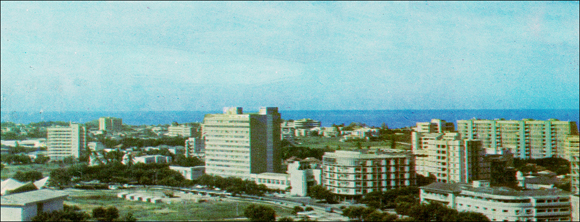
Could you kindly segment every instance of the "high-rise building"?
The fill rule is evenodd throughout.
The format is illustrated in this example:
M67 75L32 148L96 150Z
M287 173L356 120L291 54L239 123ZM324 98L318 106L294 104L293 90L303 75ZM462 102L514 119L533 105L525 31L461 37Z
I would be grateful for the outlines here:
M102 117L100 118L99 119L99 130L114 131L121 131L122 129L122 120L121 118L109 117Z
M374 152L369 150L351 151L344 151L340 150L333 152L326 152L323 157L323 185L340 199L343 200L359 198L368 193L375 191L385 191L391 189L414 185L416 184L413 155L404 151L398 150L378 151Z
M450 183L465 182L470 182L476 180L489 179L490 164L485 157L486 153L481 147L481 141L477 140L463 140L458 133L449 132L445 133L436 133L424 134L419 137L413 137L413 144L420 144L417 146L413 146L413 152L416 157L416 173L426 176L432 175L436 177L438 182Z
M186 137L193 137L197 136L197 128L193 126L187 125L176 125L172 126L169 126L168 129L168 136L175 137L179 136Z
M515 158L526 159L531 159L557 157L567 158L564 147L565 141L568 135L578 135L578 131L576 122L570 121L560 121L552 119L546 121L526 119L522 120L486 120L472 119L470 120L458 120L457 125L458 131L464 139L478 139L482 141L483 147L489 153L497 152L503 149L508 149L513 153Z
M455 131L455 127L453 123L451 122L447 122L444 120L436 119L432 119L431 122L417 122L416 126L414 130L415 132L424 133L436 133L451 132Z
M572 214L572 221L580 221L580 176L579 178L580 170L580 160L579 135L570 135L566 140L566 148L568 153L569 159L571 166L570 181L571 179L571 194Z
M571 206L569 193L558 189L524 190L516 190L506 187L490 187L489 181L473 181L473 184L457 183L452 184L436 182L428 185L420 187L420 200L422 203L427 202L441 203L460 212L472 212L481 213L487 217L492 221L571 221L570 214Z
M58 126L56 127L47 127L47 147L48 155L51 160L63 160L67 157L72 156L76 158L79 158L85 150L87 146L86 135L86 131L85 127L80 124L72 123L67 127Z
M206 174L228 177L252 178L250 174L257 174L265 172L269 172L276 173L281 172L281 157L279 151L281 133L280 128L281 119L277 107L273 107L261 108L258 113L252 113L244 114L241 107L226 107L223 114L206 114L204 120L202 127L202 135L205 139L205 150Z

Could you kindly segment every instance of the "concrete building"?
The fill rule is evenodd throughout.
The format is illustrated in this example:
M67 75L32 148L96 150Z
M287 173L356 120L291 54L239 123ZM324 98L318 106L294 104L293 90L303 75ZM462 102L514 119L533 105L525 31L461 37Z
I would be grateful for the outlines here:
M566 148L568 155L568 160L570 161L571 167L570 179L571 181L571 193L570 199L571 197L572 211L572 221L580 221L580 176L579 178L580 172L580 160L579 135L569 135L566 140Z
M121 131L122 129L122 120L121 118L109 117L102 117L100 118L99 119L99 130L103 131Z
M310 161L308 158L304 160L296 160L288 163L287 172L290 176L291 186L290 194L303 197L307 195L308 186L309 187L322 184L322 165L314 161Z
M441 203L459 211L465 211L481 213L488 217L492 221L570 221L570 193L557 189L529 190L518 191L507 187L490 187L488 181L473 181L472 185L464 183L456 183L452 184L436 182L420 188L420 198L421 202L434 202Z
M190 137L185 142L185 156L188 157L200 157L204 155L205 149L205 139L200 138Z
M576 122L570 121L559 121L554 119L550 119L546 121L526 119L522 120L486 120L472 119L470 120L458 120L457 125L458 131L464 139L478 139L482 141L484 149L491 153L504 149L509 149L513 153L515 158L527 159L531 159L555 157L567 158L565 151L565 142L568 135L578 135L578 131Z
M438 182L450 183L465 182L470 182L474 180L485 180L489 179L490 173L490 164L485 157L485 151L481 147L481 141L477 140L463 140L458 133L449 132L445 133L428 133L421 136L422 137L413 136L413 153L416 157L415 169L417 173L427 177L430 175L436 176ZM413 131L413 135L417 134L422 135Z
M305 119L295 120L294 123L294 128L299 129L310 129L321 126L321 122L319 121L314 120L306 118Z
M231 176L245 179L249 179L252 174L258 174L266 172L276 173L281 171L281 159L279 151L281 134L280 125L281 121L280 114L277 107L260 108L259 113L254 113L244 114L241 107L226 107L223 114L206 114L202 128L202 135L205 139L205 151L206 173L212 175L227 177Z
M72 156L78 159L86 150L87 145L86 136L86 131L85 127L80 124L71 123L69 127L64 127L60 126L47 128L47 147L48 155L51 160L63 160L67 157Z
M202 176L205 172L205 166L181 167L183 166L169 166L170 169L173 170L177 171L183 175L185 179L191 180L195 180Z
M326 152L323 157L323 185L342 200L353 199L357 199L368 193L375 191L384 191L395 188L415 185L416 180L415 176L414 157L409 153L401 150L373 151L369 150L353 151L340 151Z
M64 192L56 191L45 189L32 191L3 196L1 198L1 221L30 221L35 216L44 212L50 212L63 209L63 203L67 196Z
M168 129L168 136L175 137L179 136L186 137L194 137L198 136L197 129L196 127L187 125L178 125L174 126L169 126Z
M148 156L144 156L134 157L133 160L134 163L143 163L147 164L152 163L169 163L173 160L172 159L170 156L156 155L146 155Z
M255 181L258 185L262 184L266 186L267 188L271 189L284 191L288 189L291 185L290 176L289 174L281 173L272 173L266 172L268 173L252 174L251 173L250 180Z
M455 131L455 127L453 123L451 122L447 122L444 120L436 119L432 119L431 122L417 122L416 126L414 129L415 132L424 133L436 133L453 132Z

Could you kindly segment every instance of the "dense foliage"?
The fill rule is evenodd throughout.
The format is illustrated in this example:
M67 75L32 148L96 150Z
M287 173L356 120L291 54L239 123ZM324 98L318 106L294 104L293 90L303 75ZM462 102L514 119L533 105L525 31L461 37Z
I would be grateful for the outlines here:
M150 147L148 146L155 147L160 145L177 146L184 146L186 139L180 136L178 137L165 137L144 139L140 138L131 138L133 137L126 138L122 138L118 140L107 138L103 136L98 136L97 141L101 142L107 147L115 147L121 144L121 148L123 149L131 147Z
M325 200L329 203L335 203L335 201L334 194L332 193L322 185L315 185L313 186L308 188L308 196L309 196L316 199L321 199Z
M570 162L564 159L560 158L555 158L533 159L527 159L525 160L517 158L514 158L513 162L514 166L517 171L521 171L525 173L530 172L536 172L541 171L546 169L552 171L559 175L565 175L570 173Z
M263 194L269 190L266 186L262 184L258 185L255 181L243 180L239 178L229 177L225 178L218 176L212 176L206 174L197 179L196 183L202 185L208 186L210 188L219 188L225 190L229 192L233 195L245 194L252 195L263 196Z
M33 171L25 171L27 172L18 171L14 174L12 178L21 182L28 182L32 181L33 182L42 179L43 177L42 173L37 171L31 170Z
M332 152L336 150L329 148L320 149L316 149L307 147L296 147L291 145L287 143L285 144L283 143L284 146L280 149L281 156L283 160L287 159L293 156L303 159L303 158L312 157L319 159L321 159L325 152Z
M418 203L419 195L420 191L418 187L404 187L402 188L392 189L384 192L382 191L377 191L371 192L365 195L360 201L362 203L367 204L367 206L379 209L391 208L395 208L400 201L405 200L413 204Z
M380 212L375 209L371 208L353 206L343 209L342 214L342 215L348 217L352 221L395 221L397 220L397 216L386 212Z
M397 213L399 214L406 215L412 218L416 221L491 221L486 216L480 213L470 212L458 212L457 210L449 208L447 206L437 203L430 203L426 204L415 204L409 207L397 208Z
M5 154L1 155L1 161L8 164L17 164L15 165L24 164L28 164L32 163L31 159L28 155L22 154L17 155L11 154Z
M75 206L69 206L65 204L63 210L54 211L50 212L44 212L35 216L35 217L31 218L31 221L39 222L48 221L83 221L87 221L90 219L90 215L86 213L81 211L79 207Z
M244 216L245 216L251 220L249 221L257 221L270 222L275 221L276 214L275 210L269 207L260 205L252 204L251 203L244 211Z

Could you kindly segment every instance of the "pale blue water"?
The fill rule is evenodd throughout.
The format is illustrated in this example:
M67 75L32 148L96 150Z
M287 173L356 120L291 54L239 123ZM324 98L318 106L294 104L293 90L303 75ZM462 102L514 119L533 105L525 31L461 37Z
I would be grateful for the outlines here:
M579 110L574 110L335 110L313 111L279 110L283 119L295 119L309 118L321 121L323 126L330 126L334 124L357 122L364 123L370 126L379 126L383 123L387 124L390 128L399 128L409 126L413 126L418 122L430 121L432 119L442 119L452 123L458 120L475 118L486 119L493 119L500 118L516 120L520 120L525 118L542 120L546 120L552 118L564 121L574 121L578 123L580 114ZM155 112L151 111L145 112L136 111L126 112L8 112L1 111L1 122L11 122L27 124L31 122L50 121L69 121L83 123L105 116L110 116L122 118L124 124L135 125L146 125L169 124L175 121L179 123L192 122L201 122L205 114L214 113L221 113L221 111L177 111Z

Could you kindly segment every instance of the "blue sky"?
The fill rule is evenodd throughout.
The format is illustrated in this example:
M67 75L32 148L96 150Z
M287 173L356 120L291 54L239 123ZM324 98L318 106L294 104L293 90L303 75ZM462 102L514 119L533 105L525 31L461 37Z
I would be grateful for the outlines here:
M1 9L1 111L142 111L219 110L225 106L241 106L248 110L256 110L261 106L277 106L284 110L423 109L577 109L579 105L579 2L6 2L2 1Z

